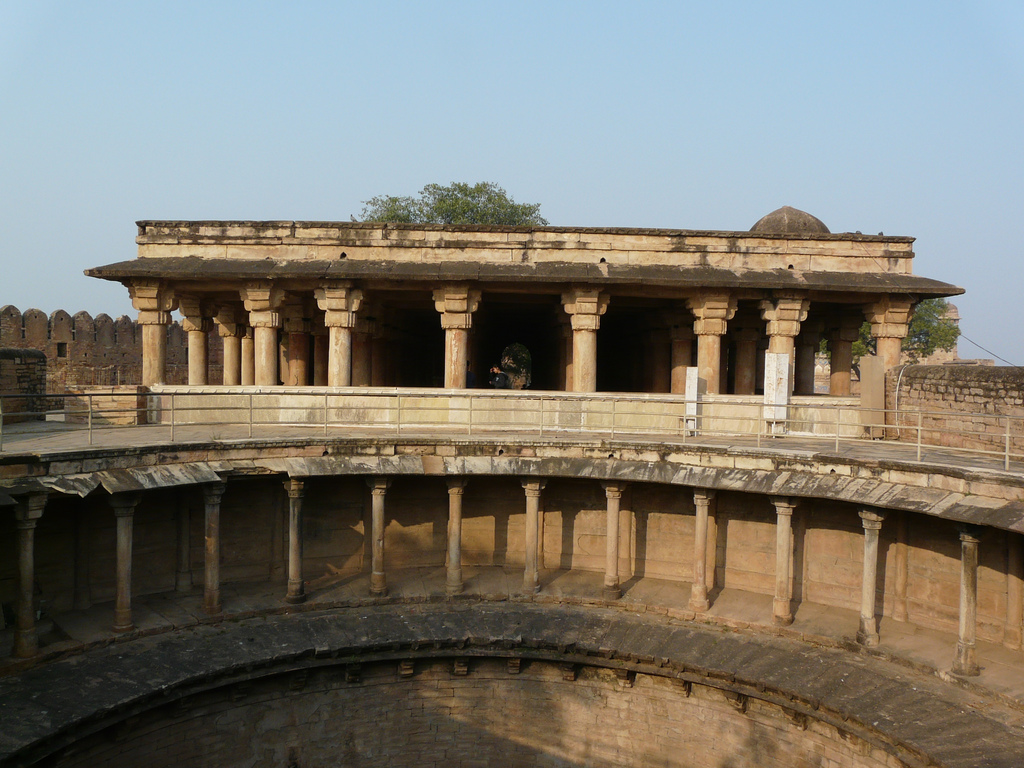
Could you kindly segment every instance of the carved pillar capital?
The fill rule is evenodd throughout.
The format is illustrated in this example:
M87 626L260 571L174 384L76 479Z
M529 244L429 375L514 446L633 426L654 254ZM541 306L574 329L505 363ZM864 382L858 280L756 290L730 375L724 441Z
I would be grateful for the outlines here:
M728 321L734 317L737 307L737 301L734 295L726 293L704 293L687 299L687 303L695 318L693 326L694 333L698 335L716 335L720 336L726 334Z
M575 330L598 330L600 323L600 317L606 312L609 302L609 296L598 289L586 287L574 287L568 291L562 294L562 303L565 311L570 317L571 327Z
M795 297L778 297L773 299L762 300L759 305L762 319L767 323L767 332L769 336L780 336L795 337L799 335L802 323L806 320L810 303L807 298Z
M866 318L871 325L871 333L876 338L906 338L908 331L914 303L910 297L886 296L871 304L866 305L864 309Z
M436 310L441 314L441 326L445 329L470 329L472 324L472 315L478 307L481 299L481 292L461 284L451 284L434 290L432 295Z

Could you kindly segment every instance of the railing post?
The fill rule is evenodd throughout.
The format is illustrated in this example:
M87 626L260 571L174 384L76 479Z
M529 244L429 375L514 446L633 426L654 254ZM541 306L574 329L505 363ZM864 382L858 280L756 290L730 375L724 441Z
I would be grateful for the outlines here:
M1004 470L1009 470L1010 464L1011 429L1011 425L1010 416L1004 417L1006 421L1004 454Z
M254 397L251 391L248 396L248 438L252 439L253 427L253 403Z
M171 442L175 442L175 397L174 393L171 393L170 398L170 436Z
M326 438L328 434L328 394L325 390L324 397L324 423L323 427L324 437Z
M836 406L835 446L835 450L838 454L839 449L841 428L841 421L842 409Z
M93 444L93 422L92 401L92 397L90 394L86 394L86 399L88 412L87 416L88 430L88 443L91 447ZM173 440L173 434L172 436L172 442Z
M921 412L919 409L918 414L918 461L921 461Z
M616 398L612 397L611 400L611 438L615 440L616 414Z

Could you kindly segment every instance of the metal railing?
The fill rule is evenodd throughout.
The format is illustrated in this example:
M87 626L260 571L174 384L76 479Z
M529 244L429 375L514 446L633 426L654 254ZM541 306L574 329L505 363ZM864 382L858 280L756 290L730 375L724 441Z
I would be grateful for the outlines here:
M154 440L229 440L302 435L443 435L457 438L513 434L552 438L573 435L677 444L708 438L743 438L757 445L795 438L814 439L839 451L842 446L883 440L914 447L914 460L923 461L925 449L944 448L959 455L998 458L1004 470L1024 458L1024 419L1018 417L902 409L898 411L863 409L854 398L798 397L785 409L786 418L756 398L719 395L690 400L678 395L376 388L160 387L148 394L75 393L0 396L0 452L16 451L29 438L41 445L51 441L57 450L110 443L110 432L130 444L144 433ZM61 403L63 407L39 408L39 404Z

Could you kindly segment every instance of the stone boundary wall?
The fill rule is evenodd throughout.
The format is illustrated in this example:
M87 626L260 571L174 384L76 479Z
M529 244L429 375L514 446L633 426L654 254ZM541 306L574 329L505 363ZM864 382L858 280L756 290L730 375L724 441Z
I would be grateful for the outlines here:
M898 440L917 442L917 411L924 411L921 421L924 442L958 448L971 448L1003 452L1006 440L1006 417L1010 417L1010 451L1019 455L1024 453L1024 368L974 365L911 365L889 371L886 377L886 407L898 411L896 424L911 428L898 430Z
M16 306L0 306L0 348L33 349L43 352L47 360L46 378L48 391L58 393L74 387L107 387L140 383L142 363L141 332L135 320L123 315L115 320L103 312L94 318L83 310L72 315L60 308L48 316L39 309L29 309L22 313ZM168 328L167 361L167 383L187 384L187 334L176 320ZM209 333L210 383L217 383L221 380L222 360L222 341L215 329Z
M41 351L30 349L11 349L0 346L0 395L24 395L24 397L4 398L0 406L3 412L3 423L8 424L42 418L28 415L17 415L46 409L45 395L47 390L47 358Z

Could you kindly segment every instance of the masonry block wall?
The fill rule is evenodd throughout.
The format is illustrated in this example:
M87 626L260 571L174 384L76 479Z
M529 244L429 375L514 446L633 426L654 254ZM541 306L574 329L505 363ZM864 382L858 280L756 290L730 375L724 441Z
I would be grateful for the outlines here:
M394 661L362 666L359 681L346 681L344 670L322 669L301 678L285 675L257 681L236 694L223 690L196 696L175 707L151 712L133 721L131 728L110 729L83 740L54 764L62 767L218 765L227 766L413 765L452 768L495 765L558 768L611 768L624 765L697 765L685 756L700 756L700 764L738 768L897 768L902 762L878 748L814 719L801 726L775 705L752 699L741 713L719 689L697 684L688 689L668 679L639 673L627 685L610 670L585 666L570 680L558 664L529 660L518 674L510 675L503 659L469 659L466 675L454 675L451 660L419 661L414 676L401 678Z
M0 348L35 349L44 353L48 362L46 375L48 392L61 393L70 388L139 384L141 380L142 356L141 330L136 322L124 315L114 320L104 313L94 317L83 311L72 315L61 308L48 316L38 309L29 309L23 313L16 307L8 305L0 307ZM187 384L187 334L176 320L168 328L167 361L167 384ZM219 334L214 330L209 333L210 383L220 383L221 377L223 348Z
M41 418L24 414L45 410L46 378L47 359L39 350L9 349L0 345L0 395L22 395L18 397L5 397L0 405L3 415L3 423L7 424Z
M1003 452L1006 442L1008 416L1011 452L1024 453L1024 368L963 365L917 365L889 370L886 379L886 396L887 408L900 411L897 424L908 428L899 430L898 440L913 442L917 440L917 410L926 412L921 419L924 443L961 448L973 448Z

